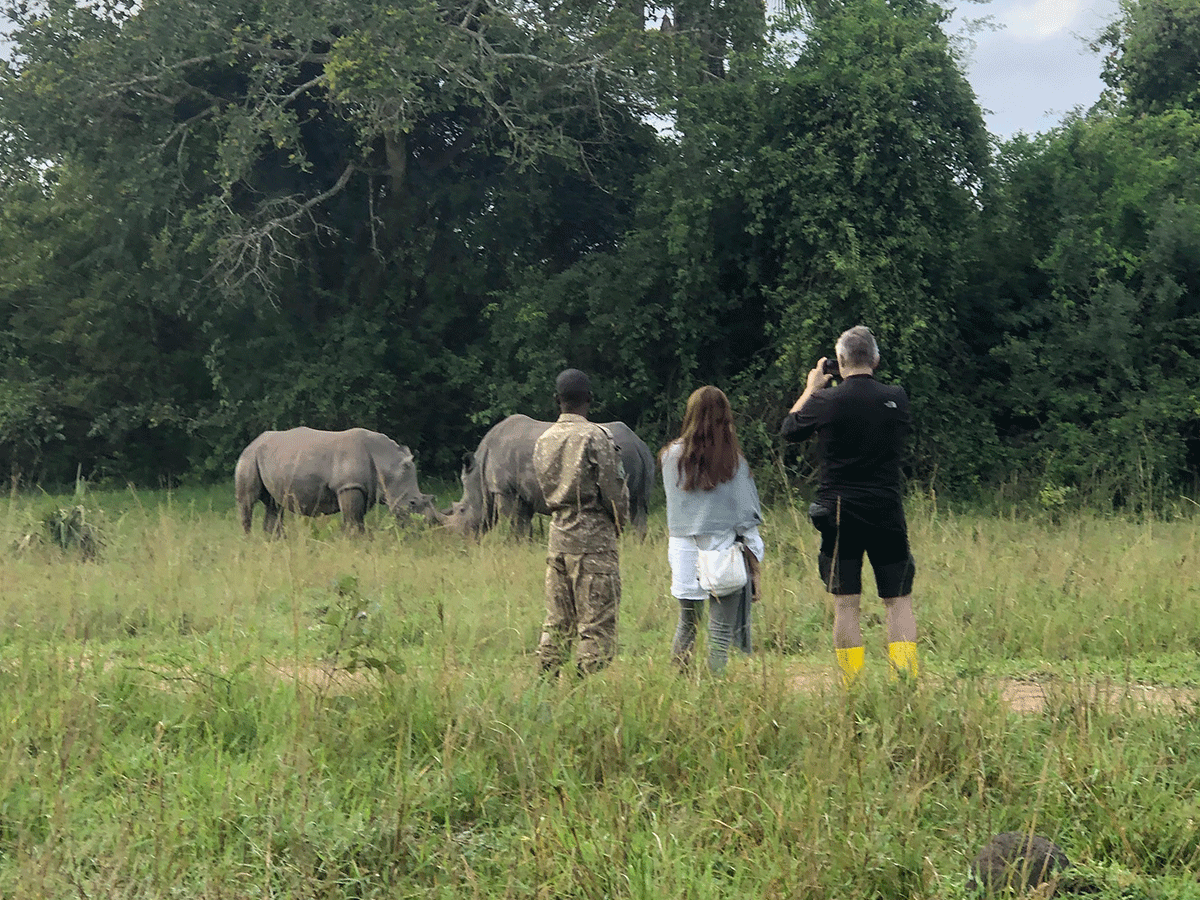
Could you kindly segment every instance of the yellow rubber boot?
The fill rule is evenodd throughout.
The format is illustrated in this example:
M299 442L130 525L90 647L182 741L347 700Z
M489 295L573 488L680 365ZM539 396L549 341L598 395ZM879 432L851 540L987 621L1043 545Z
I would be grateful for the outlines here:
M864 665L864 646L844 648L835 648L838 664L843 674L842 681L845 688L850 689Z
M890 675L893 681L898 679L901 672L913 679L917 678L919 668L918 664L916 643L908 641L897 641L888 644L888 653L891 666Z

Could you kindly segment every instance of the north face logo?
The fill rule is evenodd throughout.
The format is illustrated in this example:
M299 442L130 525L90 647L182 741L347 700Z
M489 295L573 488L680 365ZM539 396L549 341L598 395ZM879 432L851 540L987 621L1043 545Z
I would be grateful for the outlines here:
M897 408L896 401L888 400L884 402L885 407L893 409Z

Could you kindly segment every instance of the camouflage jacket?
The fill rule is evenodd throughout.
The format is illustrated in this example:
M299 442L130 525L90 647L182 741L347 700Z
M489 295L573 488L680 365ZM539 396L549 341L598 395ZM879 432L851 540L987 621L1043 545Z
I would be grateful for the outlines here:
M603 427L575 414L563 413L536 442L533 459L535 473L552 516L549 544L550 552L583 553L616 551L618 531L629 519L629 497L619 453L609 432Z

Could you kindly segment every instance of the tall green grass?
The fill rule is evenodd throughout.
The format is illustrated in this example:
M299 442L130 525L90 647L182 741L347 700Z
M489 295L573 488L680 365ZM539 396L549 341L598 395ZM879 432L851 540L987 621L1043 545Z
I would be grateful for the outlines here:
M1197 897L1200 735L1191 700L1143 709L1118 689L1135 681L1194 687L1200 607L1194 582L1196 520L969 516L917 501L910 508L924 677L915 691L886 680L880 607L867 600L868 670L862 687L849 697L838 687L829 647L830 611L813 568L814 535L788 507L769 511L765 598L757 611L755 657L734 660L725 678L677 676L667 660L676 611L668 589L662 518L644 545L629 537L622 546L621 656L606 673L584 680L539 681L533 656L542 616L543 548L492 535L475 545L436 530L399 528L375 514L365 539L342 537L334 520L289 520L285 539L243 538L226 492L91 493L91 521L105 538L100 558L88 561L46 541L22 542L57 498L15 496L0 514L0 897L521 897L554 898L862 897L945 898L965 896L967 861L995 831L1033 829L1061 843L1100 897ZM1006 677L1041 680L1046 703L1035 713L1016 713L1001 697ZM1096 682L1119 688L1097 697Z

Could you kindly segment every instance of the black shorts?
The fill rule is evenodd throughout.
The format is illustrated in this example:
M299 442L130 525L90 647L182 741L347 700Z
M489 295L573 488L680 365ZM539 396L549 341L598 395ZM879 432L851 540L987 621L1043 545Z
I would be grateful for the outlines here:
M821 507L815 504L809 513L822 538L818 559L819 571L827 592L837 595L862 594L862 565L864 552L872 565L879 597L887 599L911 594L915 571L915 562L909 547L906 527L889 522L885 525L877 525L856 516L844 516L839 524L833 515L824 514Z

